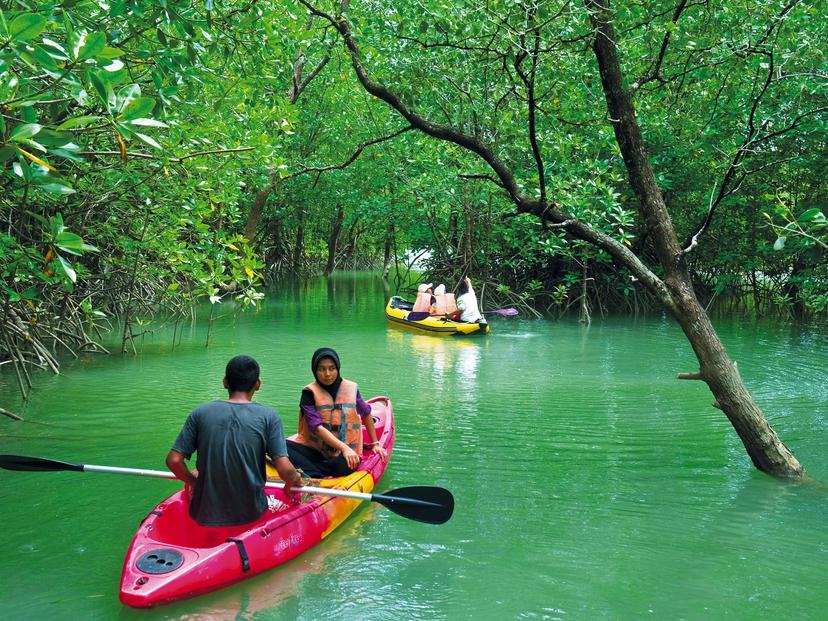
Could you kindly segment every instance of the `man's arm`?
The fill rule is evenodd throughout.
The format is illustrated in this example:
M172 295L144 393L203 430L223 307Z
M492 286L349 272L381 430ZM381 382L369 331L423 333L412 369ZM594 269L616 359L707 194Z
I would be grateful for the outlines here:
M287 456L282 456L275 458L271 458L271 462L276 469L280 477L285 482L284 492L287 497L291 498L293 493L291 487L301 487L304 483L299 471L295 468L290 460Z
M184 455L174 450L170 450L166 459L166 464L169 470L175 474L177 478L181 480L187 485L194 486L197 478L186 465Z

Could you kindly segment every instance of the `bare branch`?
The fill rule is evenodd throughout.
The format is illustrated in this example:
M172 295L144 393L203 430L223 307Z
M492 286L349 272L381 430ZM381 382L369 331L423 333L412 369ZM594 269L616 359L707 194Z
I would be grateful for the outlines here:
M132 152L126 152L127 158L166 161L173 163L179 163L184 161L184 160L200 156L251 151L257 147L237 147L239 148L223 149L195 152L179 157L165 158L157 157L151 154ZM116 155L121 157L121 151L83 151L76 154L80 156L111 156Z
M496 185L501 188L504 188L504 186L499 180L494 177L490 175L484 174L460 174L459 177L467 179L478 180L485 180L490 182Z
M339 164L335 164L321 167L304 167L300 170L285 176L283 179L289 179L303 174L312 173L320 173L333 170L344 169L355 161L368 146L378 144L395 138L400 135L415 128L408 126L389 135L364 142L358 145L356 149L347 160Z
M496 154L490 145L477 137L469 135L449 125L434 122L424 117L406 105L396 93L371 79L362 63L359 49L354 39L349 22L343 17L335 18L316 8L307 0L299 0L312 14L322 17L334 26L342 38L359 81L365 90L387 104L409 122L412 127L431 137L456 144L481 158L490 167L517 208L517 213L527 213L554 223L560 223L568 233L605 251L626 267L667 307L672 310L674 303L664 283L625 245L561 210L556 203L529 197L522 192L512 171Z
M671 37L674 28L687 5L687 0L682 0L675 10L671 19L671 27L668 27L663 38L659 53L655 61L650 69L646 73L633 83L632 89L633 93L646 83L655 79L662 80L661 73L661 69Z

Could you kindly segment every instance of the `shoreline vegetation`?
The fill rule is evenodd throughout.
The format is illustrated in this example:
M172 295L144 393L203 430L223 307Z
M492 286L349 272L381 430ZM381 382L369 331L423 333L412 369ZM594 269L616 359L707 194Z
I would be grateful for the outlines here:
M704 382L761 471L797 479L803 471L780 442L750 395L710 321L711 303L810 321L828 317L826 114L824 34L808 3L762 3L749 9L721 1L702 6L680 0L669 12L647 5L610 8L594 0L562 9L553 4L494 3L483 16L475 5L394 6L382 13L346 1L329 9L312 2L81 2L23 1L0 5L0 365L11 365L24 399L32 386L31 369L59 370L59 355L97 351L102 331L121 326L120 352L138 351L137 341L155 316L188 317L203 300L255 307L267 283L348 269L382 268L399 293L410 265L399 263L407 248L422 249L418 271L449 287L466 274L475 279L485 306L517 306L530 317L576 313L583 322L609 312L641 313L660 308L680 325L700 364L681 376Z

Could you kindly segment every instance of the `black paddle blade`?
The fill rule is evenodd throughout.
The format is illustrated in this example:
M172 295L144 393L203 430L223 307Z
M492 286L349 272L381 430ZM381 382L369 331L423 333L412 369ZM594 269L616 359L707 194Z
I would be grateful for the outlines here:
M451 518L454 508L454 498L450 491L444 488L429 486L411 486L390 491L386 494L372 494L372 500L383 505L395 513L413 520L433 524L441 524L446 522Z
M35 457L12 455L0 455L0 467L8 470L23 471L83 471L83 466L80 464L74 464L48 459Z

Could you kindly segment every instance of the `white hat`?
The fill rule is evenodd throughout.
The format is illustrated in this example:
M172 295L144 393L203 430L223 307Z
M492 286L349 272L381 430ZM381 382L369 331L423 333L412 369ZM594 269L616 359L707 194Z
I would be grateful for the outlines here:
M444 284L439 284L434 290L434 294L437 295L441 295L445 294L446 289Z
M418 292L426 292L427 290L432 288L432 283L426 283L428 284L423 284L419 285L418 290Z

